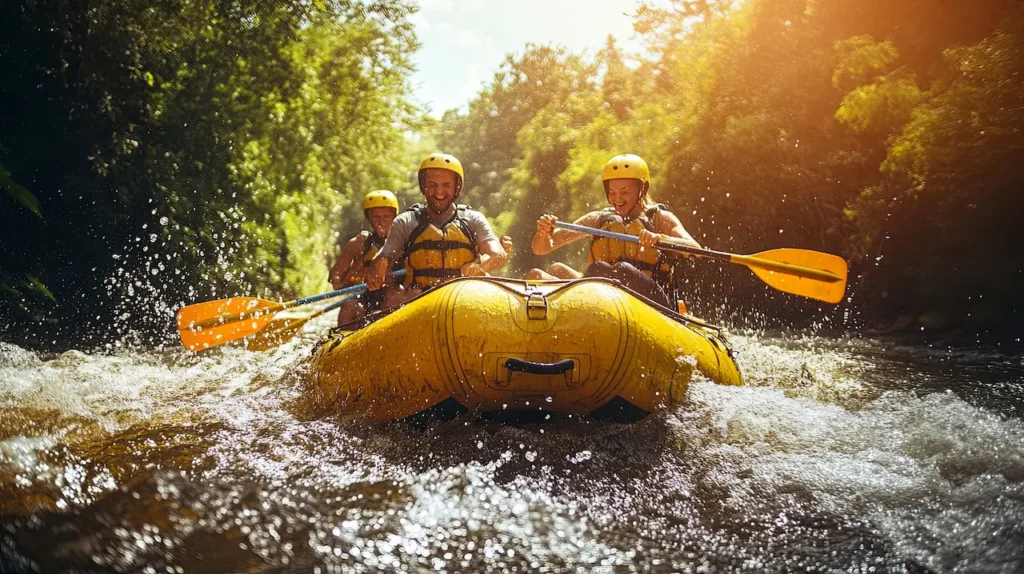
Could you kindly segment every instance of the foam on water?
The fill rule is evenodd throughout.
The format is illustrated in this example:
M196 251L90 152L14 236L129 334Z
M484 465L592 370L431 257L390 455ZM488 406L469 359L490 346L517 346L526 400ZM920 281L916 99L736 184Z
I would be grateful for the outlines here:
M260 354L228 347L197 356L175 351L96 355L73 352L45 358L8 344L0 346L0 506L6 524L0 549L19 569L58 569L84 561L115 570L198 567L197 554L221 570L250 571L258 563L313 570L472 570L601 569L610 570L884 570L923 567L938 571L1012 571L1024 567L1024 426L1019 418L985 405L980 388L999 388L1001 405L1024 403L1018 358L890 351L877 342L745 337L734 338L748 387L722 387L703 381L692 385L690 403L632 426L581 423L519 428L452 422L417 431L402 427L366 428L331 417L313 416L306 405L301 374L322 322L313 322L301 339Z

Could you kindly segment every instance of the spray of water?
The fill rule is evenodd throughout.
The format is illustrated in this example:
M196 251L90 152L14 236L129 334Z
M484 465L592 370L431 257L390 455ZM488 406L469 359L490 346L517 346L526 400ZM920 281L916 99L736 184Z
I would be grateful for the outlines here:
M629 427L573 421L552 425L517 427L456 421L423 429L361 426L311 409L304 375L310 347L330 319L323 319L287 345L261 354L227 346L196 356L176 350L42 356L11 345L0 345L0 501L4 558L18 569L60 570L82 562L113 570L210 568L253 572L265 567L313 571L640 570L881 570L922 567L936 571L1012 571L1024 566L1024 424L1006 405L1021 404L1019 360L879 347L880 343L804 338L735 337L740 365L750 385L732 388L696 381L688 404ZM995 403L981 400L983 388L1000 389ZM918 369L941 358L941 369Z

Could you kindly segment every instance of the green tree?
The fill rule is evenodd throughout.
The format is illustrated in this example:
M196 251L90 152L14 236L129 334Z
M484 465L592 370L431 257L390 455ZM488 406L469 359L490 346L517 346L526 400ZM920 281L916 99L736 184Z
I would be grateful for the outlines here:
M508 55L491 82L469 105L468 113L446 112L438 129L437 140L441 149L458 157L466 168L467 186L463 201L482 209L487 216L498 217L500 233L506 231L509 220L499 215L511 211L515 200L515 190L504 186L511 180L513 167L519 159L522 151L517 142L518 133L541 110L554 101L567 99L568 95L593 89L595 66L561 48L529 45L519 56Z
M79 334L107 324L167 334L176 306L201 299L257 290L289 297L324 288L324 256L332 250L335 231L355 219L346 208L355 196L405 175L398 165L404 130L419 112L405 102L410 55L417 45L408 18L413 8L402 0L252 3L232 0L216 3L175 0L76 3L65 0L19 0L0 26L0 74L21 80L0 85L0 161L15 180L33 191L48 222L38 226L30 212L5 214L0 239L16 247L9 268L38 278L51 288L58 303L49 316Z
M897 309L927 310L935 308L967 315L968 321L997 322L999 313L1019 314L1018 294L1024 285L1024 263L1013 238L1024 209L1021 195L1024 121L1019 113L1024 107L1024 82L1019 72L1024 64L1021 9L1011 12L997 32L977 44L946 49L943 68L929 90L911 99L918 102L896 131L881 167L882 178L878 185L868 187L850 206L846 214L857 226L856 238L864 254L878 254L877 270L873 275L873 290L889 292Z

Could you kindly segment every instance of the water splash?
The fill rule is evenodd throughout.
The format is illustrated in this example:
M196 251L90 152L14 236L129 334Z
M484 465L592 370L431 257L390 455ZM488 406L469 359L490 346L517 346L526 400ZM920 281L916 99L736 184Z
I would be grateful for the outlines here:
M273 351L258 354L227 346L199 356L175 351L40 356L8 344L0 347L0 551L16 570L62 570L73 564L95 564L97 569L261 571L268 567L320 572L386 570L434 571L571 569L632 571L905 569L1010 571L1023 567L1024 425L1003 407L1022 403L1020 358L943 354L864 341L749 336L733 338L748 387L721 387L703 381L692 385L689 404L629 426L575 422L525 428L456 421L417 431L402 427L369 428L311 410L302 373L324 320L311 322L303 336ZM1000 388L1001 396L990 404L966 389Z

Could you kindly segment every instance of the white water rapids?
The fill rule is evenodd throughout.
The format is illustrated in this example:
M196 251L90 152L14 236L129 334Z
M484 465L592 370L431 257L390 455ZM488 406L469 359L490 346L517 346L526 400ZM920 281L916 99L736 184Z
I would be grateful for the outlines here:
M423 571L855 571L1014 572L1024 569L1024 368L1020 356L914 348L878 341L745 336L733 338L748 387L722 387L703 381L692 385L690 404L630 426L590 423L508 426L457 421L419 431L401 426L369 428L310 411L301 374L322 323L313 323L301 339L261 354L228 347L199 356L173 350L44 356L0 342L0 558L5 572L62 571L242 572Z

